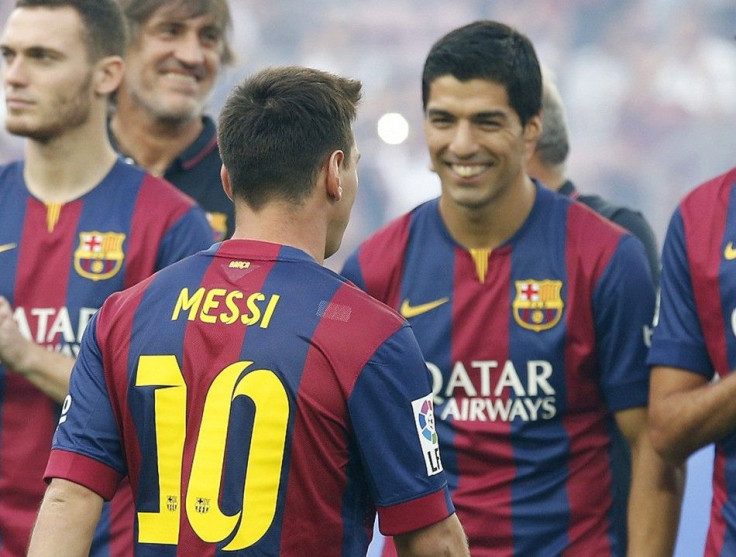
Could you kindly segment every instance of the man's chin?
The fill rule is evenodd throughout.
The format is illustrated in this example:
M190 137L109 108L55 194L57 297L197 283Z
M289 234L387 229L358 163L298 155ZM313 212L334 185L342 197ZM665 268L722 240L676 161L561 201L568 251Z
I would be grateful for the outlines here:
M51 134L48 130L44 130L37 127L26 124L7 121L5 126L8 133L15 136L38 141L45 141L49 139Z
M466 209L471 210L479 209L489 204L489 197L486 195L474 194L470 192L454 192L448 196L456 206Z
M162 121L176 123L184 123L196 118L200 117L204 110L203 103L189 98L183 99L181 95L166 95L161 100L157 109L153 112L158 119Z

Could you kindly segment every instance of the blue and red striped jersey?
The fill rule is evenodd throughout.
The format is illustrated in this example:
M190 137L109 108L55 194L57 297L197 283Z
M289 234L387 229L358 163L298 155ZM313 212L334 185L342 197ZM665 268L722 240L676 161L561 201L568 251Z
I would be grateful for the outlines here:
M44 203L29 193L23 178L24 162L16 162L0 168L0 294L8 299L14 310L14 317L23 335L50 349L76 357L84 329L92 316L110 294L136 283L164 266L212 245L211 230L201 209L172 186L122 162L117 162L100 184L77 200L62 204ZM0 364L0 556L25 555L31 530L45 487L43 476L60 410L58 405L22 377ZM116 534L102 534L124 505L121 498L106 508L97 545L105 555L124 555L124 548L130 549L131 528ZM122 553L104 548L112 536L112 547L120 546Z
M136 555L281 555L344 556L366 554L377 509L382 532L399 535L443 520L454 511L439 457L429 382L420 349L405 320L296 248L247 240L229 240L174 265L129 290L111 297L91 322L72 376L70 396L60 420L46 476L70 479L110 498L119 477L129 476L136 502Z
M703 184L684 197L671 218L663 248L660 305L648 360L648 364L675 367L699 374L710 380L716 375L723 378L736 368L736 247L736 167L728 172ZM736 487L728 478L732 478L736 469L736 432L716 443L713 478L713 496L710 521L705 550L706 556L723 556L736 554Z
M374 296L399 310L411 323L431 373L440 446L453 500L475 556L537 554L542 547L548 555L623 555L625 551L617 539L612 494L610 438L615 411L647 404L648 379L643 332L653 315L654 290L642 244L622 229L606 221L582 205L536 185L536 201L525 223L506 243L493 250L467 250L454 241L441 219L437 199L427 202L373 235L348 259L342 274Z

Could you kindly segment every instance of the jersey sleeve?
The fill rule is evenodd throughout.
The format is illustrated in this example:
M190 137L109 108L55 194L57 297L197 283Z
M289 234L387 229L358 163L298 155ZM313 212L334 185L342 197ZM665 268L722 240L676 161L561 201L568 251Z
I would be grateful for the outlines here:
M663 249L659 308L657 314L651 348L648 358L649 365L661 365L682 368L698 373L709 379L714 375L714 367L709 357L697 310L689 265L682 214L679 209L674 213L669 225Z
M166 232L160 244L156 264L156 271L161 269L190 255L209 248L213 243L213 231L203 210L198 206L193 206L184 213Z
M449 516L454 512L441 462L428 372L417 343L409 326L405 325L381 345L360 374L348 403L352 423L378 512L380 531L385 535L396 535L431 525Z
M595 288L593 298L601 387L603 396L609 409L616 411L647 405L648 399L649 370L646 364L647 344L654 312L655 290L642 243L632 235L627 234L622 236L617 249Z
M92 319L84 334L79 355L72 370L69 394L64 403L58 427L54 436L50 458L45 473L45 479L56 477L72 481L96 492L106 500L112 499L119 481L126 473L119 432L109 400L103 369L101 352L95 338L98 313Z

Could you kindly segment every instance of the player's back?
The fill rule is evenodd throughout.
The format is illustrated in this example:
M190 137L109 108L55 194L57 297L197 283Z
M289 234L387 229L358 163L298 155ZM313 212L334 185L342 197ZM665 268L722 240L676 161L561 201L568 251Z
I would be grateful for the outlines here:
M298 250L267 243L231 240L168 268L142 284L109 300L96 319L96 341L100 347L115 420L121 429L138 515L138 554L172 555L178 554L216 555L215 546L226 551L251 548L259 555L336 555L364 553L373 519L373 494L364 478L364 459L358 450L352 422L363 397L352 396L370 381L360 375L380 345L392 336L410 334L405 322L396 314Z

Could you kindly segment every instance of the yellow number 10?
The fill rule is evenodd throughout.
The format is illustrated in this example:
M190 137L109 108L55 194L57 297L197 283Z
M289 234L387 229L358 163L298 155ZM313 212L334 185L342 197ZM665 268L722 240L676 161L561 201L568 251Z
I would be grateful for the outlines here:
M254 362L240 361L228 366L217 375L206 396L185 501L188 520L195 533L204 541L210 543L221 542L236 533L223 550L239 550L254 544L266 533L274 518L280 480L289 414L289 402L284 386L272 371L259 369L240 376ZM154 386L155 424L160 498L158 512L138 512L139 543L177 544L179 536L181 506L182 462L186 433L186 409L187 387L175 356L169 355L141 356L138 364L135 386ZM237 396L246 396L252 400L256 407L244 486L242 510L234 515L225 515L219 508L221 483L231 406Z

